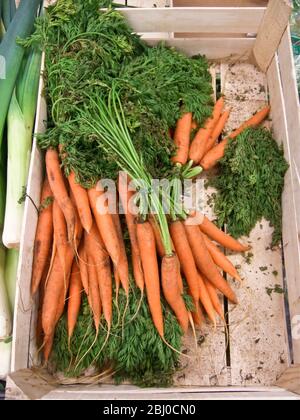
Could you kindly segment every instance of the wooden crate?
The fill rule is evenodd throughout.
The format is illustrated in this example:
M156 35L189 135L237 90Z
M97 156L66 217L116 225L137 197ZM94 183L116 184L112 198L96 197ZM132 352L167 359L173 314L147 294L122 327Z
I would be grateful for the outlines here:
M37 373L32 367L37 361L34 334L36 307L30 296L30 287L33 245L37 220L37 213L30 200L26 200L17 290L13 340L12 373L7 380L7 398L34 399L212 399L220 398L249 399L295 399L300 392L300 187L299 179L300 167L300 118L288 23L290 8L285 0L271 0L268 6L244 7L181 7L130 9L121 10L136 32L141 32L152 46L158 42L157 36L190 55L203 53L212 61L211 71L214 89L218 76L221 80L221 88L233 110L226 129L237 126L268 100L272 107L272 128L277 141L283 144L286 158L290 165L286 178L283 199L283 246L273 251L268 247L272 231L267 222L263 221L257 225L247 240L252 243L254 256L250 266L242 256L229 256L235 264L239 264L246 284L237 291L240 303L236 309L229 306L229 345L227 345L223 328L219 326L216 332L204 327L202 331L202 343L198 350L193 350L193 337L187 336L184 343L185 348L193 357L190 362L183 361L182 371L175 375L175 388L141 390L132 386L97 385L92 387L76 386L54 386L45 374ZM39 202L43 172L43 156L34 142L32 154L28 187L28 194L35 203ZM43 85L41 80L36 127L36 133L45 131L46 106L41 94ZM283 289L285 294L266 293L277 286ZM206 195L207 202L206 209L210 215L209 199L213 191L207 190Z

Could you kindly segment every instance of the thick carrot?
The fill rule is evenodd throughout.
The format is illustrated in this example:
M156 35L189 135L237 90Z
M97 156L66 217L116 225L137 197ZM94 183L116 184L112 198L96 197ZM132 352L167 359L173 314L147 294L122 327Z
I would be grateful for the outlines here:
M187 234L188 240L192 250L196 264L200 272L204 274L212 284L214 284L232 303L237 303L237 299L235 294L229 285L225 280L220 274L217 268L210 255L200 231L197 225L185 225L185 229Z
M105 247L111 258L115 267L118 269L118 265L120 261L121 255L121 245L119 241L118 234L116 230L112 216L109 211L107 200L104 203L102 199L102 203L104 207L102 212L98 212L97 203L98 199L100 199L103 192L101 191L97 191L95 187L88 190L89 198L91 206L95 219L98 228L102 239L105 245ZM123 274L119 270L120 280L126 284L127 280L127 273L125 273L125 279Z
M203 278L204 282L210 297L211 301L216 312L221 318L222 319L224 320L224 311L220 302L218 294L216 289L214 285L212 285L204 276Z
M65 270L65 258L69 248L68 239L67 227L64 215L61 209L58 204L57 200L54 200L53 207L53 215L54 237L55 243L57 248L57 252L59 256L61 265L65 274L67 274Z
M88 274L88 270L87 266L88 262L86 253L84 239L81 243L79 250L79 266L82 284L86 294L87 296L89 293L89 287Z
M183 223L179 221L175 221L170 226L170 230L171 236L173 240L176 252L182 269L189 287L190 293L196 303L199 299L199 287L198 274L194 259L191 248L188 241Z
M88 194L86 189L85 189L79 184L76 181L75 173L72 171L69 176L68 179L71 190L74 196L75 201L81 223L84 229L89 233L93 223L92 215L89 202Z
M214 324L215 326L216 322L215 315L215 311L207 289L203 279L200 273L198 273L199 289L200 301L202 304L209 318Z
M184 333L188 331L189 321L188 312L181 294L178 283L178 278L179 270L177 258L176 258L175 254L171 256L166 256L162 258L161 277L162 287L165 298L167 302L171 308L174 312L181 327Z
M226 124L230 114L230 111L228 110L226 111L224 111L219 120L213 131L211 136L206 145L205 154L213 147L215 146L216 142L221 134Z
M154 233L152 228L149 222L137 223L137 238L143 267L146 290L148 302L153 321L154 324L160 336L164 338L164 327L163 316L160 298L160 283L158 266Z
M203 128L200 128L195 137L191 145L189 153L189 158L196 164L198 164L204 155L206 150L207 143L217 123L220 118L221 113L224 106L224 99L222 96L216 103L214 109L212 117L207 120Z
M131 211L129 207L129 203L135 192L128 190L128 183L126 177L124 173L120 172L118 179L118 187L119 195L124 211L131 244L131 251L133 272L136 285L143 293L144 287L144 277L139 249L137 240L136 227L136 217Z
M72 270L70 280L70 284L68 304L67 314L68 336L69 342L73 334L77 321L80 309L81 303L81 295L83 288L79 267L76 261L73 261Z
M156 247L158 255L162 258L166 255L165 250L161 236L161 234L157 223L153 217L150 217L149 219L149 223L151 224L155 238Z
M202 223L199 226L201 231L207 235L210 239L214 240L218 243L226 248L236 252L245 252L249 250L250 246L244 245L221 230L212 222L204 215Z
M44 333L46 339L51 336L54 331L56 324L57 312L59 308L59 304L61 300L65 300L67 290L68 290L71 269L74 256L73 251L69 245L68 251L65 258L65 267L67 275L66 276L63 270L58 253L55 254L53 264L47 281L47 285L45 289L44 301L42 311L42 324Z
M224 156L226 147L228 143L229 139L235 138L243 131L247 128L252 127L258 126L268 115L271 107L267 106L257 113L229 135L226 139L222 140L219 144L211 149L203 158L200 163L203 169L208 170L215 166L216 163Z
M174 135L174 140L176 147L177 145L177 150L176 154L172 159L173 163L178 163L182 165L186 164L188 157L190 140L190 136L192 121L192 113L188 112L183 115L178 121L176 127Z
M75 229L75 212L74 207L69 197L66 187L64 178L61 170L58 152L54 149L47 149L46 156L46 168L50 186L54 196L57 201L59 206L63 212L66 220L68 232L68 238L71 243L74 241Z
M212 258L216 265L232 277L239 281L241 281L241 279L236 269L229 259L225 256L222 252L206 235L202 233L204 240L205 243L209 252L210 252Z
M53 195L47 178L45 178L41 195L41 204L42 206L39 215L35 239L33 255L33 268L31 286L31 294L34 295L38 289L42 278L43 273L46 267L51 248L52 240L53 237L52 200Z
M103 242L95 223L92 226L90 234L85 234L87 250L89 256L95 265L97 276L99 288L100 296L104 317L110 329L112 318L112 276L109 256L107 252L104 248Z

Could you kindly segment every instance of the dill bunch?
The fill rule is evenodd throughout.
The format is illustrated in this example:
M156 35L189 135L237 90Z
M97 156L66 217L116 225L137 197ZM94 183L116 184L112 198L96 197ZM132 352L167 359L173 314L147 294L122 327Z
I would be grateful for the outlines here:
M283 148L278 146L270 131L265 128L248 128L235 139L230 140L226 149L224 158L220 162L219 174L210 180L210 184L218 190L215 199L214 208L219 226L226 224L229 233L236 238L244 235L248 236L258 221L264 218L274 227L272 246L276 245L281 241L282 219L281 197L284 185L284 177L288 167L283 154Z
M92 345L96 336L92 315L86 298L84 297L76 327L71 341L70 350L68 346L67 323L65 314L59 321L56 331L51 362L55 371L62 372L69 377L77 377L84 373L87 369L93 366L100 371L111 368L114 373L114 378L117 383L127 380L134 384L141 386L169 386L172 382L172 376L177 368L179 355L164 344L158 334L153 324L146 299L144 296L137 316L132 320L138 309L140 293L136 286L132 284L129 296L129 305L125 316L123 329L116 310L116 300L114 300L113 322L110 335L106 346L100 351L106 338L105 321L103 317L97 341ZM175 348L180 350L181 345L182 331L174 315L164 301L162 301L165 324L165 338ZM126 297L124 291L120 290L118 302L121 317L126 307ZM76 367L76 358L79 362L82 357L82 361Z

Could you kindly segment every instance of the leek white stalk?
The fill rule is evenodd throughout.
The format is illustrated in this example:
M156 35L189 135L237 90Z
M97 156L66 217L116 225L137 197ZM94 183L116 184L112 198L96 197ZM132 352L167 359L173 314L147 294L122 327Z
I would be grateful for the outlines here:
M12 343L11 341L7 342L5 341L1 342L0 340L0 356L1 354L0 361L0 379L5 380L7 376L10 372L11 357Z
M10 336L12 332L12 319L9 301L7 292L4 278L5 274L5 251L4 247L0 244L0 341L6 340ZM2 354L0 358L2 358Z
M41 55L39 51L34 50L24 59L26 60L24 70L21 66L22 70L12 97L8 113L7 122L7 137L8 149L7 172L6 202L3 235L2 239L4 244L7 248L18 248L20 243L24 209L24 199L20 200L26 189L30 159L32 140L32 134L37 101L38 87L40 73Z
M15 299L16 289L17 274L19 258L19 251L15 249L9 249L6 251L5 270L5 281L7 293L10 305L11 313L14 314Z

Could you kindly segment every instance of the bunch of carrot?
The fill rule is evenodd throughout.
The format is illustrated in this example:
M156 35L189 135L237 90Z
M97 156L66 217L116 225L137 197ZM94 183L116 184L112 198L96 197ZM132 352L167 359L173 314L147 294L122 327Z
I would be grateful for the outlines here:
M86 294L94 318L96 337L103 318L109 336L112 320L113 281L117 295L121 285L128 297L130 290L129 267L119 214L110 214L108 201L103 190L98 191L95 187L88 190L76 183L75 174L71 172L67 179L63 174L58 150L48 149L46 153L46 176L41 195L41 204L35 240L31 291L33 295L39 290L40 296L38 331L42 334L43 340L44 357L47 362L51 352L56 326L65 309L67 313L69 341L73 335L81 305L82 293ZM161 302L161 293L174 312L183 331L187 331L190 323L200 325L203 318L201 304L212 321L216 324L216 315L224 316L218 297L218 290L234 303L237 303L237 298L219 270L223 270L236 279L240 278L235 268L212 240L234 251L245 252L247 248L220 230L203 215L190 216L186 221L177 221L170 224L170 230L173 243L173 253L166 256L156 218L150 215L147 221L141 221L129 208L130 201L134 192L129 192L127 179L120 173L118 181L118 195L124 209L126 223L131 245L132 272L136 284L143 294L145 289L149 307L153 322L159 334L164 342L164 323ZM191 313L187 310L183 296L184 290L182 276L186 279L188 291L194 301L194 311ZM102 212L98 207L98 200L101 200Z
M177 152L172 161L177 164L185 165L189 159L196 165L200 165L204 170L208 170L214 167L219 160L224 156L226 146L229 140L237 137L241 132L250 127L255 127L262 123L264 119L268 116L270 109L268 105L254 115L235 130L219 143L217 142L223 131L230 115L230 110L224 110L225 102L224 97L221 97L215 104L212 115L197 132L191 143L191 133L197 128L197 124L193 119L192 113L186 113L178 120L174 134L174 141L177 147Z

